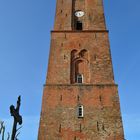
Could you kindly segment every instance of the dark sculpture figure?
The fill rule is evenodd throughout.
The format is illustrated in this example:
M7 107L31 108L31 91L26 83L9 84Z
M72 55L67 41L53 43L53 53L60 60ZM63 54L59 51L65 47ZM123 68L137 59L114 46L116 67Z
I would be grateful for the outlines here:
M12 133L11 140L17 140L16 137L16 132L18 131L17 126L17 124L21 125L22 123L22 117L19 113L20 106L21 102L20 104L21 100L21 98L19 95L16 108L15 109L14 105L11 105L10 108L10 112L12 117L13 115L14 120Z

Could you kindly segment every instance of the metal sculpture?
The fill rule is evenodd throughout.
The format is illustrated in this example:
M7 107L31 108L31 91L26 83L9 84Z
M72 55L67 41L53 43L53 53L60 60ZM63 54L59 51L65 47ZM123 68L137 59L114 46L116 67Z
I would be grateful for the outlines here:
M21 96L19 96L17 102L17 104L16 109L14 105L11 105L10 108L11 117L12 115L14 119L13 127L12 131L11 140L17 140L17 138L16 138L19 133L17 134L16 135L17 131L21 128L17 129L17 124L21 125L22 123L22 117L19 113L19 111L21 103Z

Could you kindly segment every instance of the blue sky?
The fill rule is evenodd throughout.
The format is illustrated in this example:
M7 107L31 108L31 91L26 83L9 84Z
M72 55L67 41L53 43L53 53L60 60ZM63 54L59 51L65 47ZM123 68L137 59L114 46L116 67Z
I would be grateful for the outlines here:
M22 95L21 113L23 117L24 124L19 137L21 140L25 140L25 137L31 140L37 139L37 135L39 119L41 109L41 105L43 86L46 77L48 58L50 43L50 32L53 28L55 9L55 0L0 0L0 119L5 121L7 127L7 131L11 131L12 119L9 112L9 105L14 104L15 106L18 95ZM139 29L140 21L140 7L139 9L140 1L138 0L116 0L118 1L110 0L104 0L107 27L109 30L110 41L115 78L116 83L119 85L119 90L123 120L125 132L125 136L127 140L139 140L140 136L140 102L139 100L140 96L139 92L140 82L140 64L139 66L140 58L140 27Z

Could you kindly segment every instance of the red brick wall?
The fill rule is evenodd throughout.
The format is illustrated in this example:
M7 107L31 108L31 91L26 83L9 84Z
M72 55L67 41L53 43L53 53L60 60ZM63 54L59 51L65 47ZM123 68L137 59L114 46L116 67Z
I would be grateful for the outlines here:
M124 135L121 116L119 98L118 93L117 86L114 81L114 77L109 43L108 32L106 29L105 24L102 0L78 0L74 3L70 0L57 0L55 23L54 30L51 35L51 45L48 69L45 88L44 89L42 104L42 108L39 131L38 140L124 140ZM83 31L74 31L74 12L77 10L81 10L85 12L85 16L80 19L83 23ZM78 118L77 113L77 109L78 105L83 105L84 113L84 118ZM78 73L83 74L83 84L76 84L75 78Z
M72 30L72 28L74 16L75 11L80 10L84 11L85 13L85 15L79 19L82 21L83 21L84 28L82 29L87 30L102 30L106 29L104 16L103 5L102 0L76 0L76 2L75 3L70 0L57 0L56 13L55 19L55 23L54 30Z
M115 140L123 140L123 130L119 104L119 100L118 93L116 85L84 85L80 86L74 85L56 85L48 85L44 88L44 92L42 108L42 113L40 125L39 140L55 140L59 139L66 140L74 140L75 136L77 140ZM81 103L84 107L84 118L77 118L77 106Z
M108 32L104 31L105 32L97 32L95 31L91 32L85 31L87 32L52 32L51 46L50 57L49 62L47 79L47 83L52 84L70 84L71 56L71 51L76 49L79 52L85 48L88 52L88 62L86 70L87 75L85 78L85 83L89 83L96 84L105 83L105 84L109 83L114 83L114 79L111 60L110 49L108 38Z

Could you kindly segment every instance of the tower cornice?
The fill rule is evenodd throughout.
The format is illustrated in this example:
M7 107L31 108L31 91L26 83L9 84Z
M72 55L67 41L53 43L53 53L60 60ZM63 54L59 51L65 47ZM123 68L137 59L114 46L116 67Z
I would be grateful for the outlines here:
M109 30L61 30L63 31L59 30L52 30L51 33L91 33L89 32L96 33L103 33L104 32L109 33Z
M113 86L118 87L118 84L44 84L44 87L49 86L73 86L73 87L77 86L81 87L79 86L84 87L85 86L90 87L91 86L92 87L97 86L98 87L102 87Z

